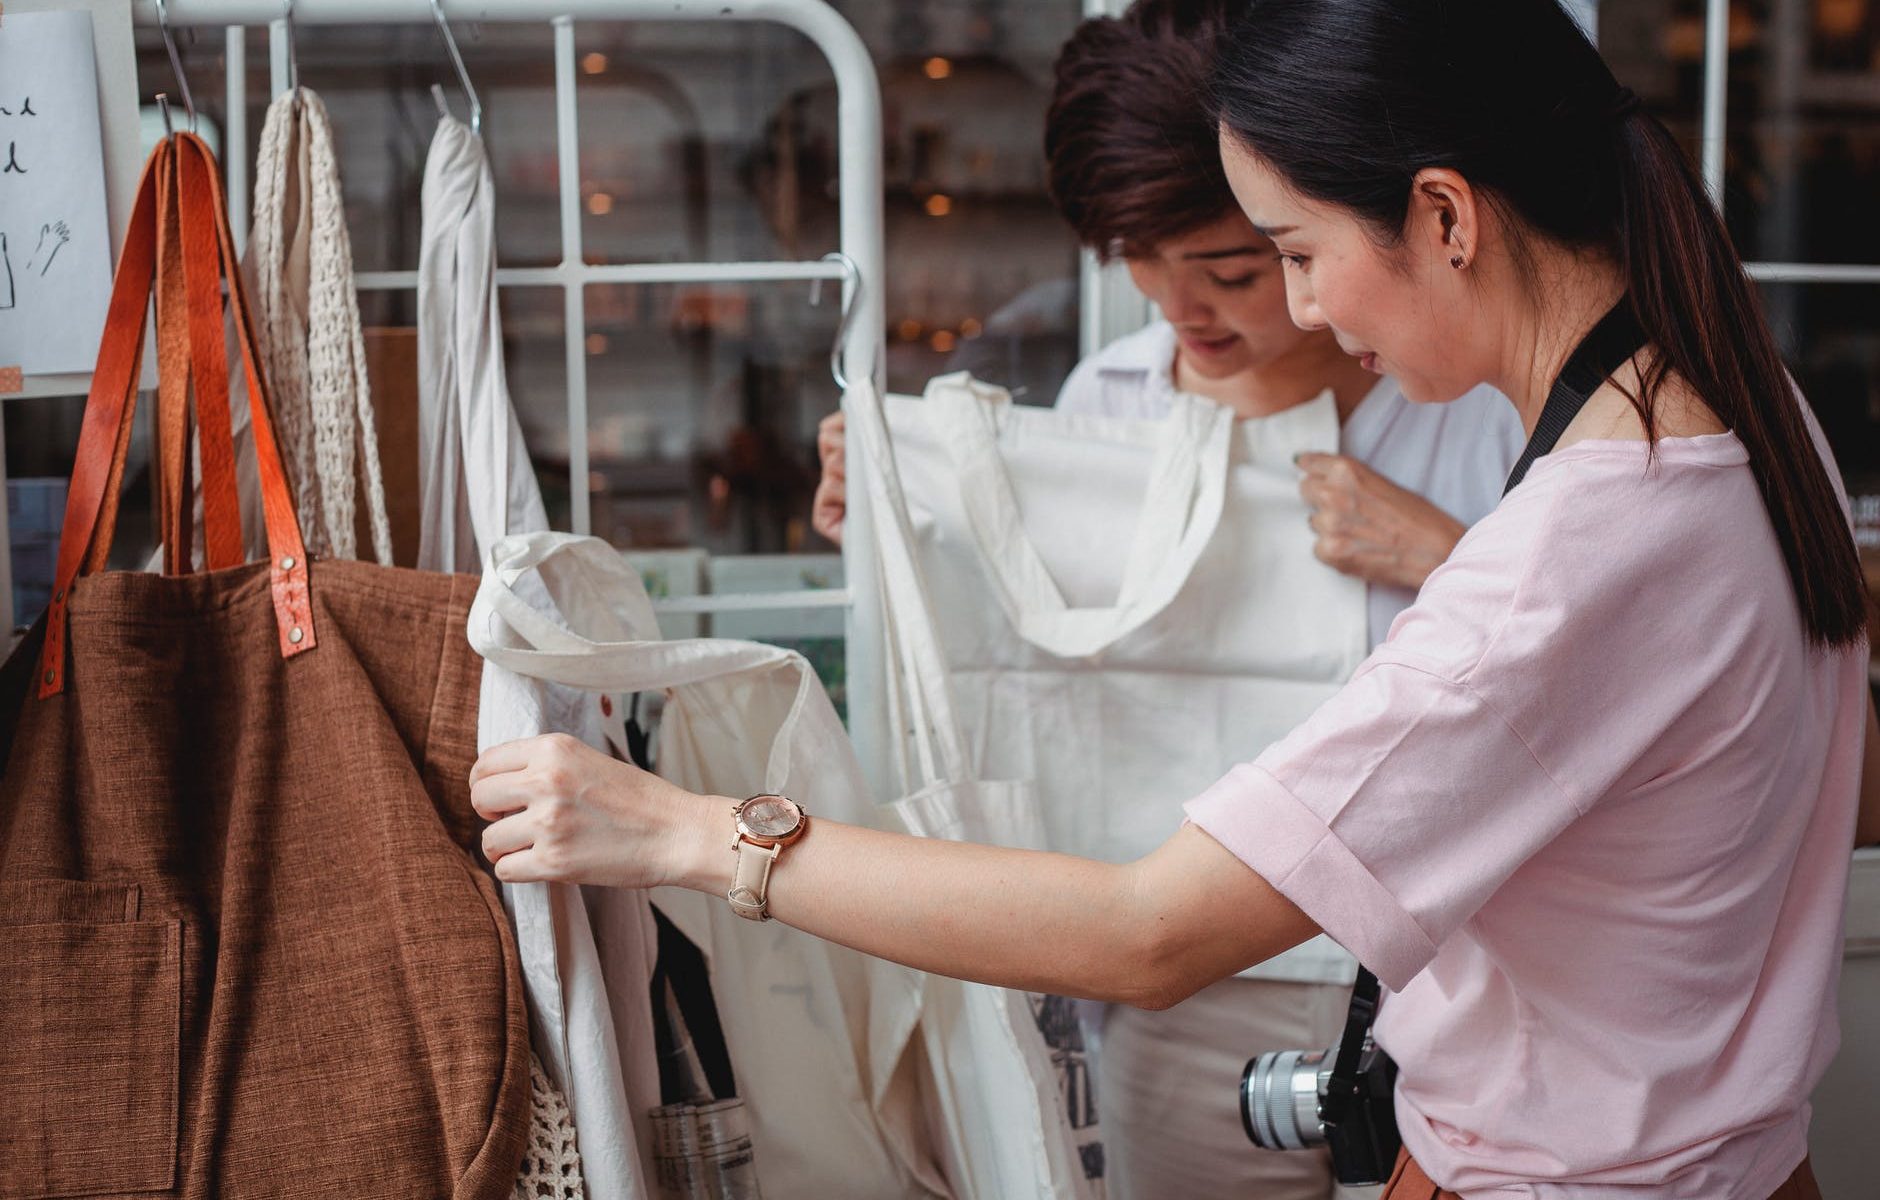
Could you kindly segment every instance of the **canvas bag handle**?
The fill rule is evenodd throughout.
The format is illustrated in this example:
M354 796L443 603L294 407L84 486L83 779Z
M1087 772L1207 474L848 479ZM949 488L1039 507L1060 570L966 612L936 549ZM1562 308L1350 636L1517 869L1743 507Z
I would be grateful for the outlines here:
M955 375L933 380L926 390L925 409L955 465L959 497L995 595L1019 637L1059 657L1082 658L1101 652L1161 613L1181 591L1219 525L1224 508L1233 432L1232 410L1193 397L1178 396L1159 426L1146 492L1116 600L1108 606L1070 607L1024 527L1016 494L999 448L999 423L1012 401L1005 391Z

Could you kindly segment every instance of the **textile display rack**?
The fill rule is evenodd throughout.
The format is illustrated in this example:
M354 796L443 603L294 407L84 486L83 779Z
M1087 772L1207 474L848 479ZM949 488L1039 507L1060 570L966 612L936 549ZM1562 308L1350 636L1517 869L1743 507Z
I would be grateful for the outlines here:
M246 147L248 102L244 26L269 26L271 95L290 87L292 26L430 24L439 19L510 24L547 23L553 30L561 262L552 266L498 269L497 287L558 287L563 290L569 472L573 480L588 478L589 460L585 288L611 284L774 282L841 283L842 317L830 364L836 380L882 379L885 336L882 129L879 81L869 52L854 28L824 0L488 0L442 4L434 0L132 0L133 22L139 26L226 28L228 146ZM575 22L769 22L792 28L808 38L830 63L837 89L839 240L837 252L815 261L592 263L583 248L576 84L578 73ZM843 607L852 734L872 787L884 796L889 774L878 589L865 585L844 588L694 597L657 604L661 612L701 613ZM866 496L850 498L848 518L856 535L844 539L846 580L873 580ZM244 241L250 188L244 153L227 154L229 206L238 241ZM416 270L360 272L355 279L360 290L416 290ZM571 489L571 531L590 533L589 497L582 488Z

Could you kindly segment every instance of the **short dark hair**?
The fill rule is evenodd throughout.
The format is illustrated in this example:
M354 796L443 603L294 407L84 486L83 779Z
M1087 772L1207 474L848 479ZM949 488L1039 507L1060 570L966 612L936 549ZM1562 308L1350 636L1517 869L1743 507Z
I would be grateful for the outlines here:
M1082 243L1104 256L1135 253L1218 220L1236 207L1219 158L1217 115L1209 101L1208 86L1218 44L1248 6L1248 0L1139 0L1122 15L1083 21L1062 49L1055 65L1055 86L1046 121L1045 144L1051 197Z

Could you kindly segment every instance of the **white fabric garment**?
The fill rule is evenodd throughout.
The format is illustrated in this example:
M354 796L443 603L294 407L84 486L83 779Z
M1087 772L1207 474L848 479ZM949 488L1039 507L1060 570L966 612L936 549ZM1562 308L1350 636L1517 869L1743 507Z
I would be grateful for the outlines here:
M1035 786L1049 849L1115 862L1131 861L1162 845L1181 823L1180 803L1249 751L1282 737L1334 693L1369 651L1364 585L1317 562L1292 456L1337 449L1339 424L1331 394L1272 416L1237 423L1228 410L1194 396L1177 396L1160 422L1120 421L1012 405L1004 392L961 375L930 382L925 399L889 397L888 417L965 736L979 773ZM1256 969L1267 977L1347 983L1355 973L1349 957L1327 939L1315 938Z
M486 551L509 533L546 530L548 522L504 382L494 280L492 182L482 141L463 124L448 118L439 122L423 180L419 300L421 471L424 497L420 568L478 571ZM538 1055L571 1111L587 1194L595 1200L642 1200L652 1195L639 1147L649 1144L645 1113L659 1103L649 985L656 942L648 898L643 893L524 883L502 888L516 928ZM481 676L478 749L547 732L563 732L605 751L620 738L601 697L486 662ZM546 597L537 586L529 593L547 609Z
M493 668L602 695L662 690L667 695L659 733L658 768L690 791L734 797L772 791L805 798L812 814L857 824L875 823L876 815L845 732L814 672L801 656L779 648L725 639L663 641L639 576L617 551L596 539L537 532L497 542L472 611L469 640ZM655 895L661 909L705 954L738 1088L749 1110L759 1180L770 1200L863 1200L949 1194L927 1140L918 1091L921 1069L915 1031L923 976L778 924L737 918L723 898L664 888ZM585 1164L592 1155L584 1126L580 1150ZM731 820L726 811L728 880Z
M376 560L390 565L392 548L345 212L331 127L322 100L304 87L282 93L269 106L262 129L255 179L254 215L246 264L253 283L254 314L277 426L295 487L297 507L309 553L354 558L357 495L363 493Z
M505 533L548 528L537 481L507 391L495 281L494 186L483 141L464 124L448 116L440 120L427 160L421 195L423 216L418 289L419 317L420 461L422 532L418 564L423 569L476 571L489 542ZM472 506L487 501L507 513L506 524L487 531L473 528ZM499 486L502 495L489 500L476 494L484 486ZM489 539L479 547L480 532Z
M1079 1079L1088 1083L1079 1045L1047 1045L1030 997L1013 991L926 975L919 1005L927 1072L928 1112L955 1191L961 1198L1095 1200L1103 1195L1104 1166L1094 1116L1077 1103ZM874 519L869 522L883 610L890 727L898 732L891 746L904 798L889 807L913 835L1041 849L1047 839L1033 790L1026 782L984 780L976 773L958 722L946 660L934 621L931 595L916 552L916 533L902 489L881 400L872 388L860 385L844 398L844 411L862 448L860 472Z
M1527 439L1512 404L1492 387L1479 387L1448 404L1418 404L1407 399L1394 381L1385 377L1359 404L1340 430L1339 451L1365 463L1401 487L1421 495L1466 525L1473 525L1495 507L1508 474ZM1065 382L1056 401L1058 412L1151 421L1164 417L1179 394L1171 377L1178 341L1171 324L1164 319L1117 340L1082 361ZM1381 644L1396 616L1415 599L1409 590L1372 584L1369 588L1369 644ZM1255 754L1262 747L1246 747L1242 756Z

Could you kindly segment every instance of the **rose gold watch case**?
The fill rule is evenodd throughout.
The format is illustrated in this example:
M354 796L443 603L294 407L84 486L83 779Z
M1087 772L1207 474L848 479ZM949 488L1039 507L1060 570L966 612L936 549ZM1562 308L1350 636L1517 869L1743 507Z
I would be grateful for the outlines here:
M734 806L733 812L736 819L736 836L733 842L734 851L740 841L747 841L760 847L787 846L802 836L807 826L807 813L800 804L788 797L772 793L759 793ZM753 814L752 809L764 807L761 803L767 801L778 802L794 815L794 821L788 828L778 832L771 832L778 827L763 818L767 813L761 815Z

